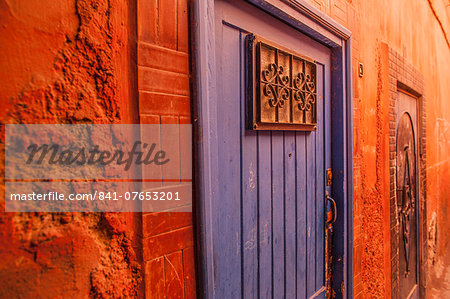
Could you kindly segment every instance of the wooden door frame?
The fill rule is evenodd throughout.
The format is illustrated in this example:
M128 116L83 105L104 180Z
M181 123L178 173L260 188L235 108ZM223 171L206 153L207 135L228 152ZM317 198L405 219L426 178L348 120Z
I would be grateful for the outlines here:
M332 195L337 202L339 214L336 223L334 236L333 265L333 288L337 298L353 298L353 189L352 92L352 73L351 32L311 5L304 0L243 0L286 23L301 32L331 49L331 118L332 138L331 143L332 153L333 187ZM197 294L204 298L214 298L214 268L212 236L212 200L217 193L217 173L218 157L213 151L212 144L216 144L217 136L216 132L217 120L213 115L217 115L216 107L210 104L215 102L216 93L215 28L215 0L194 0L190 8L191 26L191 49L193 73L193 82L194 166L194 215L196 235Z

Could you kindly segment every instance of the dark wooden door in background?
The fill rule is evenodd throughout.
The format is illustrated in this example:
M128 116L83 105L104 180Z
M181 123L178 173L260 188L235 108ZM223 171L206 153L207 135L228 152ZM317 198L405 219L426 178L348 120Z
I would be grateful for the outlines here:
M416 154L417 142L417 113L416 98L405 93L398 92L398 102L397 151L397 200L399 225L399 233L398 237L399 251L399 292L400 298L418 298L418 257L418 212L417 163L417 158Z
M326 289L325 268L325 203L326 179L325 170L331 165L330 122L330 50L283 23L248 4L237 1L218 2L215 13L216 19L215 41L216 45L217 104L217 137L212 154L218 155L218 193L212 200L212 240L214 267L214 293L217 298L308 298L312 297L325 298ZM317 130L313 132L275 131L254 131L246 129L245 38L248 33L253 33L315 60L317 67Z

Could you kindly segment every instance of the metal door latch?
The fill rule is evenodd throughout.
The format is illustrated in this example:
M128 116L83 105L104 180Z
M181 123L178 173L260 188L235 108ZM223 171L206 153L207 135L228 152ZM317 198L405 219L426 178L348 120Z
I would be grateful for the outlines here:
M332 169L330 168L329 167L326 171L327 186L333 185L332 184Z
M330 201L331 206L331 210L328 212L327 213L327 224L330 225L331 225L336 221L337 217L337 210L336 203L334 199L330 197L330 196L327 190L326 193L326 198L329 203Z
M332 298L332 287L331 289L333 271L332 267L333 239L333 224L337 218L337 209L335 200L329 195L328 191L326 191L325 195L327 203L330 202L331 206L329 212L327 208L326 217L325 242L325 256L326 266L325 264L326 272L326 298Z

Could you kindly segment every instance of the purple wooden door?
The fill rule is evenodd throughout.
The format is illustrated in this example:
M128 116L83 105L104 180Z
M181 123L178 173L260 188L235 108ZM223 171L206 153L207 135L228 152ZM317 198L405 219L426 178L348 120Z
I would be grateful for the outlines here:
M312 297L325 298L326 289L325 266L325 194L326 188L325 171L330 165L330 84L330 50L276 19L248 4L237 1L219 3L216 7L216 27L215 38L216 48L217 102L211 104L217 106L217 138L210 155L218 155L217 169L219 178L212 184L218 184L218 192L212 200L212 240L214 267L214 293L217 298L308 298ZM249 131L246 126L245 38L250 32L315 60L317 68L317 130L313 132L289 131Z

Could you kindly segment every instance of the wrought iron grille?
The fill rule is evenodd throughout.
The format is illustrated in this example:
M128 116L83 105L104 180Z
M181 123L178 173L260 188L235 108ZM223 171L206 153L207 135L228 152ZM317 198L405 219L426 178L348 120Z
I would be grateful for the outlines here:
M297 130L312 131L316 129L317 123L317 98L316 65L314 61L276 45L250 34L247 38L249 57L249 80L253 80L249 84L251 91L252 104L250 108L252 117L251 125L252 129L261 130L267 129L274 130Z

